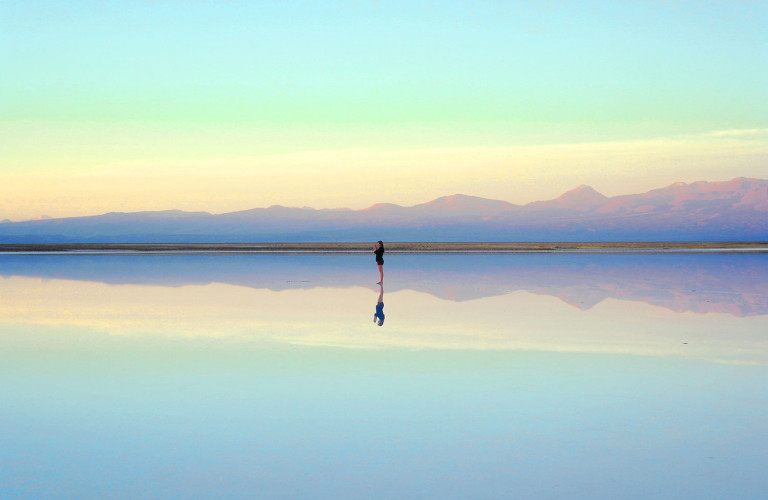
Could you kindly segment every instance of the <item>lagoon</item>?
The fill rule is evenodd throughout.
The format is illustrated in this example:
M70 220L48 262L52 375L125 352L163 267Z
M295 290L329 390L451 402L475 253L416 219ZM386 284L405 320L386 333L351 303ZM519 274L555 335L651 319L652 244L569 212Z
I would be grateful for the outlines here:
M0 255L0 498L579 498L757 498L768 488L768 310L768 254L501 254L386 256L384 288L370 255ZM384 320L373 320L381 296Z

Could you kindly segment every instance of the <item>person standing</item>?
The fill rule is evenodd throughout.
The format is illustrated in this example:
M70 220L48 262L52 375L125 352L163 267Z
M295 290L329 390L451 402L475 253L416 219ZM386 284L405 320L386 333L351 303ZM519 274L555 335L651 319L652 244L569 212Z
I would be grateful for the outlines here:
M383 267L384 261L383 256L385 251L383 243L380 239L373 247L373 251L375 252L376 261L380 274L380 281L376 284L383 284Z

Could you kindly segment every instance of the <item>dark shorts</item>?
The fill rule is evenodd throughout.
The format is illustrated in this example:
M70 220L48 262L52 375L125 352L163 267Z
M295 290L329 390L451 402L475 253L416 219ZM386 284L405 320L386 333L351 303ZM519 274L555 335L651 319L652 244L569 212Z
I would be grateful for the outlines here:
M382 259L376 261L377 265L382 265L384 264L384 260Z

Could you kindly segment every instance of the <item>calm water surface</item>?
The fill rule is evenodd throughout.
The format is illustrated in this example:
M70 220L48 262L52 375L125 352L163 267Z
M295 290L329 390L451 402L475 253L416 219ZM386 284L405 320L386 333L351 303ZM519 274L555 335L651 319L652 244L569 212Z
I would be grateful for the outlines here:
M380 287L373 257L348 255L0 255L0 498L761 498L768 486L768 255L534 255L391 255L386 258L384 287Z

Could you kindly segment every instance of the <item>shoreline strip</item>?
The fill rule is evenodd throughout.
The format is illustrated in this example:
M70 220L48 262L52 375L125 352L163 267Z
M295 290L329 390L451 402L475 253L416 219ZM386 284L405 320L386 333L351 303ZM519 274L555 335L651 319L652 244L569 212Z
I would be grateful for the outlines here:
M503 253L516 254L539 253L768 253L768 242L479 242L396 242L384 244L389 254L474 254ZM364 243L209 243L203 244L191 243L165 244L146 243L138 244L0 244L0 254L72 254L83 255L106 254L317 254L370 254L372 244Z

